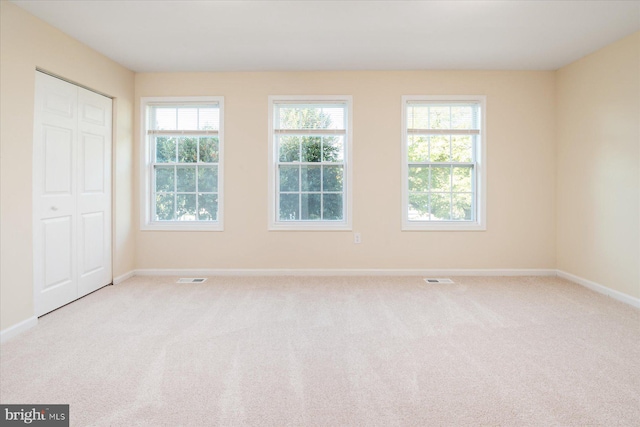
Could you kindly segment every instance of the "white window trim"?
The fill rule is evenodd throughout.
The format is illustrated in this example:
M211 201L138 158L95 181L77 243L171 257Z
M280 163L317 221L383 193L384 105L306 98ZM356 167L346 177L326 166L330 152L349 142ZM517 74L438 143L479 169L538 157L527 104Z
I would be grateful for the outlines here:
M268 231L352 231L352 189L353 185L352 162L352 96L348 95L273 95L268 97ZM275 152L273 115L274 111L274 104L283 101L298 101L302 103L312 103L316 101L324 102L333 101L347 104L347 120L346 139L344 159L344 172L346 180L344 191L344 221L277 221L276 193L275 188L277 168L275 166L275 159L278 158Z
M486 105L486 96L482 95L404 95L402 99L402 131L401 139L402 153L401 157L402 183L402 231L486 231L486 198L487 164L486 160L487 152L486 123L487 112ZM408 221L408 175L407 146L407 125L406 108L409 101L457 101L468 101L480 103L481 113L480 145L476 147L476 160L477 164L476 171L476 216L475 221Z
M140 230L145 231L224 231L224 107L224 96L195 96L193 97L142 97L140 101L140 197ZM200 103L213 102L219 104L220 124L218 133L219 141L218 184L218 221L152 221L151 217L152 207L151 193L152 173L150 153L147 131L147 105L152 104L165 103L169 105L194 102Z

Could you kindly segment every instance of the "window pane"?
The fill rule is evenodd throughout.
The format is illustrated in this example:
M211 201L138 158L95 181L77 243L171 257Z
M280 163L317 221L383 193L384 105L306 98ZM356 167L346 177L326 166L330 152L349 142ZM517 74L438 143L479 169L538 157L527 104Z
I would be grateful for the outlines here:
M310 130L346 130L347 122L347 103L339 101L328 103L320 101L311 102L297 101L280 101L273 104L274 130L273 141L278 159L275 163L277 167L276 202L278 209L277 215L278 221L335 221L344 219L343 202L345 187L345 162L347 137L341 132L314 132ZM292 132L278 132L278 130L287 130Z
M191 166L189 167L177 167L176 173L177 177L177 192L196 192L196 166Z
M218 192L218 166L198 166L198 192Z
M198 194L198 219L203 220L212 221L217 220L218 204L218 194Z
M410 162L422 162L429 161L429 140L427 136L423 136L410 135L408 138L408 144L407 148L408 160Z
M185 108L183 107L178 109L178 129L183 130L198 130L198 108Z
M453 192L472 192L472 167L453 167Z
M219 130L219 108L200 108L198 112L198 130Z
M438 135L439 136L430 136L430 160L433 162L450 162L450 137L447 135L442 136Z
M407 127L410 129L427 129L429 116L428 111L428 106L423 106L416 105L407 107Z
M161 163L176 162L176 139L168 137L156 137L156 162Z
M453 193L453 199L452 220L472 220L472 195L469 193Z
M343 220L343 208L342 193L338 194L323 194L323 220Z
M474 112L474 108L471 106L451 106L451 113L452 129L471 129L475 128Z
M433 192L451 192L451 166L431 166L431 181L430 190Z
M280 120L278 126L279 129L321 129L327 127L327 122L331 119L322 117L320 109L316 108L307 108L300 106L287 106L285 107L280 107L279 115Z
M302 104L298 105L290 104L282 104L275 107L278 111L278 120L276 124L276 129L345 129L345 108L341 105L324 105Z
M297 220L299 219L299 194L280 194L279 219L284 221Z
M429 110L429 129L450 129L451 122L450 121L450 106L431 106Z
M197 160L197 138L180 138L178 141L178 162L183 163L195 163Z
M321 137L316 137L306 136L302 138L302 162L321 162Z
M321 191L321 166L301 166L301 187L302 191Z
M343 135L338 137L323 137L323 155L322 162L342 162L344 159L344 139Z
M276 140L278 144L279 154L279 162L292 162L299 161L300 157L300 151L301 137L297 136L276 136Z
M431 220L451 220L451 197L450 193L431 193L430 196Z
M152 174L147 180L151 179L150 204L147 208L152 214L144 221L218 221L218 205L221 201L218 163L221 162L222 138L213 132L209 136L205 131L216 131L220 129L221 111L216 101L175 98L166 98L154 105L155 101L147 107L149 121L147 130L156 130L146 140L148 151L152 157L147 160L150 164Z
M323 166L323 191L343 191L343 166Z
M425 192L429 191L429 167L423 167L409 166L408 187L409 191L414 191Z
M155 166L155 174L156 192L175 192L174 183L174 166L164 167Z
M280 191L286 192L287 191L300 191L299 180L299 166L280 166Z
M200 137L199 140L199 154L200 162L211 163L217 163L219 160L219 141L218 137Z
M174 194L157 194L156 197L156 216L155 220L160 221L174 220Z
M301 220L321 220L321 194L301 194Z
M408 199L408 219L413 221L420 220L429 220L429 213L428 202L429 196L426 194L409 194Z
M406 221L473 221L477 219L476 204L476 149L480 150L480 136L466 131L480 131L481 119L480 103L475 101L437 100L407 100L405 106L406 117L405 130L415 129L434 130L423 134L405 132L407 155L405 160L408 169L406 185L403 190L408 204ZM464 131L457 135L451 134L459 130Z
M161 107L154 107L155 115L155 123L151 123L151 128L158 130L176 130L177 123L176 108L172 107L167 108Z
M176 210L177 220L184 221L191 221L196 220L196 194L178 194L176 197Z
M459 162L473 162L472 151L472 135L458 135L451 137L452 147L452 161Z
M326 124L326 128L337 129L346 129L346 109L342 106L324 106L321 110L321 115L323 124Z

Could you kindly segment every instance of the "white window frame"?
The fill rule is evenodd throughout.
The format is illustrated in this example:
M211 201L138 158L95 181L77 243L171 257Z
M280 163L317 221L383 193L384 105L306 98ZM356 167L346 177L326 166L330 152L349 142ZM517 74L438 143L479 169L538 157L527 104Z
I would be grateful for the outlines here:
M486 96L480 95L404 95L402 99L402 154L401 158L402 166L402 231L486 231L486 173L487 169L486 162L487 147L486 128L487 111L486 106ZM475 219L471 221L410 221L408 217L408 174L409 170L408 149L407 107L411 101L436 102L471 102L480 104L480 137L475 146L475 170L474 201Z
M195 97L142 97L140 103L140 159L141 164L140 179L140 228L144 231L224 231L224 103L224 96L197 96ZM148 106L152 105L165 104L169 106L183 104L202 104L205 103L218 103L220 121L218 133L219 147L218 174L218 215L216 221L156 221L152 220L153 204L152 197L153 193L152 188L154 181L153 177L152 158L154 151L151 146L148 130Z
M352 188L353 184L352 167L352 96L344 95L273 95L268 97L268 230L273 231L352 231ZM345 104L347 113L344 152L343 221L321 221L306 220L288 221L278 221L278 208L276 200L277 196L276 186L278 182L277 175L278 170L277 165L278 156L277 149L274 139L274 113L275 103L289 102L303 104L326 103L333 102Z

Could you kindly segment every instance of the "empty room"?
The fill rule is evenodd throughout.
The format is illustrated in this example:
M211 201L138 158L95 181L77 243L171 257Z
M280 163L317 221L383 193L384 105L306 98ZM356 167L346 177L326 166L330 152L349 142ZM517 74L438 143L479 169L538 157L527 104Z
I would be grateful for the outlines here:
M382 1L0 0L0 425L157 426L640 426L640 1Z

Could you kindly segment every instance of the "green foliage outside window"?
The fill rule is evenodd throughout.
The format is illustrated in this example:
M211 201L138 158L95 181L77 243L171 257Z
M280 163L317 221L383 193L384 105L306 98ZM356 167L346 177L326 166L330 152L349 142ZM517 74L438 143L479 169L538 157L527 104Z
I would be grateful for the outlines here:
M344 168L343 164L344 154L344 136L288 135L277 135L279 170L279 221L310 220L343 220ZM331 117L317 108L280 108L279 127L286 129L327 129L331 127Z
M217 220L218 206L218 179L219 141L218 137L155 137L156 151L155 181L156 199L156 220L162 221L181 220L201 220L210 221Z
M473 149L475 136L471 135L413 135L407 136L408 186L409 219L430 220L473 220L473 165L453 165L449 163L472 163L474 158ZM455 107L441 106L411 106L408 111L409 115L408 127L415 129L471 129L474 118L472 108L468 106Z

